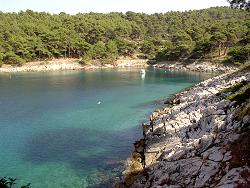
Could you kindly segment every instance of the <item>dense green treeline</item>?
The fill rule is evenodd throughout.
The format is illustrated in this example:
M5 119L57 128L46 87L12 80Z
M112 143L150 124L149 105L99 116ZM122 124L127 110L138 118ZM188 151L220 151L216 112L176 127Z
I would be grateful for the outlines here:
M27 61L64 57L65 58L82 58L84 62L91 62L91 60L98 60L102 62L112 62L120 56L138 56L146 58L162 60L174 60L182 58L209 58L229 54L238 61L243 61L249 58L250 22L249 12L242 10L232 9L225 7L219 7L195 11L179 12L172 12L148 15L149 14L128 12L126 14L120 13L111 13L107 14L95 13L69 15L65 13L61 13L57 15L53 15L43 12L39 13L28 10L24 12L14 13L4 13L0 12L0 62L12 64L21 64Z

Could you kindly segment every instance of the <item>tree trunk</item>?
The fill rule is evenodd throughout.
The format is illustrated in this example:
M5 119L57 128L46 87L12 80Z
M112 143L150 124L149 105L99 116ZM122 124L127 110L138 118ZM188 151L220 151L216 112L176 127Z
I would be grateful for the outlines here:
M227 54L228 46L225 46L224 54L223 55L225 56Z
M70 45L68 48L68 58L70 58Z
M219 57L221 54L221 43L219 43Z

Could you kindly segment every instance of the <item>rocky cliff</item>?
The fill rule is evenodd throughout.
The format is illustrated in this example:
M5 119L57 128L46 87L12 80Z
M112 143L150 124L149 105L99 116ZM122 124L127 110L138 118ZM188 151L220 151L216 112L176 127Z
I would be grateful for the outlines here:
M118 187L134 187L138 188L155 187L171 187L175 188L188 187L250 187L250 181L250 99L250 73L249 68L244 71L239 71L232 74L222 75L205 81L197 85L190 89L176 95L166 103L165 107L155 112L151 115L149 123L142 124L144 138L134 143L134 151L128 167L124 174L123 182L118 185Z

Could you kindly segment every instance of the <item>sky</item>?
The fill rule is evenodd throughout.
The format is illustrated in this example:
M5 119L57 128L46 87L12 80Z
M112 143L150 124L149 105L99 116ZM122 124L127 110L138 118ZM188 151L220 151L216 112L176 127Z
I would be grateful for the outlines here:
M0 0L0 11L5 12L18 12L24 10L30 9L36 11L42 12L43 11L52 13L56 13L65 12L69 14L83 13L90 12L100 12L104 13L113 12L127 12L127 11L151 13L158 13L172 11L181 11L199 9L218 6L227 6L229 5L226 0Z

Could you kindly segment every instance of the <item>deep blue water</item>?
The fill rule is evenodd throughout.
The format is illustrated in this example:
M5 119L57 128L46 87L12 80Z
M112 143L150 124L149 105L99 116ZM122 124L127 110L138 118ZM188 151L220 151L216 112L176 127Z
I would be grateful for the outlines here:
M32 73L0 74L0 176L6 176L17 177L20 184L31 183L32 188L39 188L46 187L50 188L73 187L104 187L114 177L119 175L119 168L121 161L126 159L131 154L133 142L141 136L141 123L148 120L148 115L162 104L163 100L175 93L199 82L209 76L197 73L173 72L149 68L144 79L140 76L139 69L113 69L86 71L65 71Z

